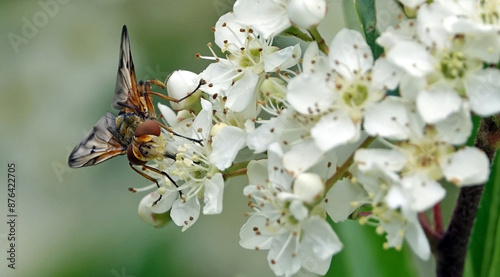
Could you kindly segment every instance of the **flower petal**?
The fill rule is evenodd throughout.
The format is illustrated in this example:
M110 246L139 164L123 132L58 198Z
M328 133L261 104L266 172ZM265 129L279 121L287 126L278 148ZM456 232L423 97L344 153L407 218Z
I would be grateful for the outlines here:
M240 32L239 30L245 27L239 23L235 21L235 17L234 13L226 13L219 18L215 25L214 40L217 45L223 52L228 50L232 52L234 51L238 51L240 47L243 47L247 38L247 34L244 32Z
M293 176L295 176L305 171L315 164L323 155L323 151L318 148L316 144L313 140L306 140L302 142L295 144L289 151L284 154L283 159L283 165L289 173Z
M301 248L311 248L316 256L320 259L323 260L331 258L332 255L340 251L343 247L343 245L336 234L328 223L323 219L318 216L314 216L305 222L304 223L302 228L304 233L304 236L301 243Z
M246 135L244 131L237 127L231 126L226 126L219 131L216 136L212 137L212 152L210 155L209 159L219 170L223 170L231 166L232 163L238 153L245 145L246 139Z
M229 89L227 92L228 98L227 96L226 107L235 112L240 112L244 110L251 104L253 99L255 102L255 89L257 85L258 81L258 75L254 73L250 70L246 70L242 77L236 81Z
M247 167L247 175L249 180L249 184L257 186L265 186L268 182L268 177L267 160L253 160L251 161L250 161ZM245 192L245 190L249 186L245 187L244 194L248 196L248 192Z
M306 219L309 214L309 210L305 207L301 200L292 200L289 207L290 211L294 218L300 221Z
M344 28L337 33L330 46L330 53L329 57L330 65L338 74L346 78L350 79L357 74L362 74L372 68L373 64L373 56L370 48L361 34L357 31Z
M242 0L237 0L233 7L236 20L255 29L262 35L264 39L268 39L279 34L286 29L291 26L287 13L285 5L279 1Z
M491 68L487 68L479 71L467 78L465 83L471 107L474 112L481 116L489 116L500 112L500 70Z
M377 88L382 89L391 90L395 89L399 83L402 72L403 71L385 58L381 57L375 61L372 72L372 85Z
M265 227L268 222L268 218L263 215L257 214L253 214L242 227L239 232L240 240L239 242L241 247L248 249L263 250L271 248L271 243L273 239L275 234L271 232Z
M249 148L255 151L255 153L261 153L267 150L272 143L277 141L280 134L284 126L280 117L273 117L263 123L249 134L247 137L247 144Z
M309 45L304 54L302 65L303 65L303 72L305 73L326 72L330 70L328 63L328 58L322 54L319 50L317 42L313 40Z
M421 226L417 220L409 222L406 228L405 233L405 238L408 243L417 256L424 260L428 260L431 254L430 247L429 243L425 234Z
M465 144L470 135L472 131L473 126L471 118L469 108L463 106L458 112L449 115L446 119L434 123L439 134L440 141L448 142L448 143L456 145L460 145Z
M405 176L401 182L405 191L406 189L406 195L409 206L412 210L418 212L422 212L430 208L439 202L445 197L446 193L445 189L436 181L428 178L427 176L418 174L413 174L415 175ZM395 208L395 206L391 206L391 207Z
M177 125L177 116L175 112L169 107L163 104L159 103L158 102L158 107L160 111L162 116L165 120L169 126L173 126Z
M215 62L217 63L212 63L200 74L200 78L206 81L206 84L201 86L201 90L211 95L217 94L221 96L227 96L226 92L230 87L232 83L234 77L237 73L234 68L226 66L220 62Z
M174 202L171 212L171 217L174 222L177 226L182 226L182 230L183 232L193 225L199 217L200 213L200 205L199 201L197 197L192 197L185 202L183 202L179 199Z
M402 155L399 151L395 150L383 149L358 149L355 154L354 159L359 169L364 172L378 168L393 172L402 170L407 161L406 157Z
M490 166L488 158L484 152L474 147L466 147L458 151L448 157L445 162L441 164L446 179L458 186L479 185L487 181L490 173Z
M425 46L414 42L405 41L401 41L393 46L387 53L387 59L391 62L406 70L410 74L416 77L423 77L428 73L434 71L434 66L431 61L431 57ZM409 52L412 55L408 55Z
M297 64L299 59L301 55L301 49L299 43L294 46L290 46L280 50L268 55L263 55L264 65L264 70L267 72L273 72L279 69L286 69L293 66Z
M208 139L208 137L212 127L212 118L213 120L212 111L212 104L208 101L204 99L199 99L201 100L202 110L198 114L194 120L191 125L192 134L190 135L194 138Z
M424 120L429 123L434 123L444 119L461 108L462 100L454 89L443 87L441 88L431 88L431 89L422 91L417 97L417 101L416 102L418 111Z
M280 191L291 191L292 178L283 168L283 151L278 143L274 143L269 147L268 154L268 162L267 166L268 176L268 181L272 184L274 188Z
M354 123L347 112L341 111L337 111L322 117L311 130L311 135L314 139L317 145L321 150L326 151L343 144L356 141L360 135L360 130L359 123Z
M221 173L217 173L211 178L206 180L204 184L205 189L204 194L204 202L205 204L203 208L203 214L219 214L222 212L223 204L223 199L224 181Z
M400 97L389 97L382 101L369 106L366 110L363 125L364 123L364 128L367 133L373 136L380 136L391 139L400 140L408 139L410 134L408 110L406 105L402 102Z
M328 214L335 223L346 220L350 214L362 204L361 202L358 202L359 201L366 198L365 193L362 187L357 183L353 183L348 180L350 179L344 179L337 182L328 192L326 196L328 200L327 204L325 205L325 209ZM352 203L356 203L357 201L359 205L352 205Z
M288 85L287 100L295 110L303 114L314 115L327 111L332 105L336 97L331 88L328 86L326 74L316 73L313 74L303 73L291 79Z
M301 268L302 260L302 251L296 251L298 241L295 237L291 232L287 232L281 235L276 235L273 239L267 258L270 266L276 275L280 276L282 275L291 276L297 272Z

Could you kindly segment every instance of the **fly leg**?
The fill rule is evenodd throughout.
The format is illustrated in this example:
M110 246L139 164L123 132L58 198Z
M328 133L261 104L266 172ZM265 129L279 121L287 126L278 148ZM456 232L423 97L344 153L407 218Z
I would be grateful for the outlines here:
M166 172L162 171L159 170L150 166L144 165L142 165L143 170L150 170L158 174L166 176L175 187L178 188L178 186L175 182ZM155 183L156 183L157 187L160 188L160 186L157 180L142 171L139 170L132 165L132 163L129 163L129 166L136 172L145 178ZM162 198L162 197L161 193L159 198L153 202L153 206L157 204ZM179 195L182 199L183 197L182 191L180 191L179 189Z

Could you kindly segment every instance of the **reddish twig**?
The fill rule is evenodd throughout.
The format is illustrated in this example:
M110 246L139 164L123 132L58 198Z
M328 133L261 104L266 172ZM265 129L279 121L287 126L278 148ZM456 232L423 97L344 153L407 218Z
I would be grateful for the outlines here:
M433 208L434 225L434 229L440 236L441 237L443 233L443 225L441 209L440 203L437 203Z

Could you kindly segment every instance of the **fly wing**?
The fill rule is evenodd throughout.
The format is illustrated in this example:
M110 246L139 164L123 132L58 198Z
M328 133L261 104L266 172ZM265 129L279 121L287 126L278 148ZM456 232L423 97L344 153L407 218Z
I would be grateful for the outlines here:
M116 130L115 115L109 112L102 116L93 128L72 151L68 159L68 165L73 168L95 165L118 155L126 154L126 147L122 145L115 134Z
M116 85L112 104L115 109L123 111L127 113L141 111L143 110L141 102L140 92L138 91L134 66L131 53L129 37L126 26L123 26L121 38L119 64Z

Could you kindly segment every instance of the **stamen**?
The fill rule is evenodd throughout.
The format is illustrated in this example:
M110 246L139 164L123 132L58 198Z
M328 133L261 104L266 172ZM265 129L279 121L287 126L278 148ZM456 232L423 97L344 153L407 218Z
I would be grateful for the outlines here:
M157 185L156 184L152 184L141 188L129 188L129 191L136 193L137 192L142 192L150 190L157 188Z

